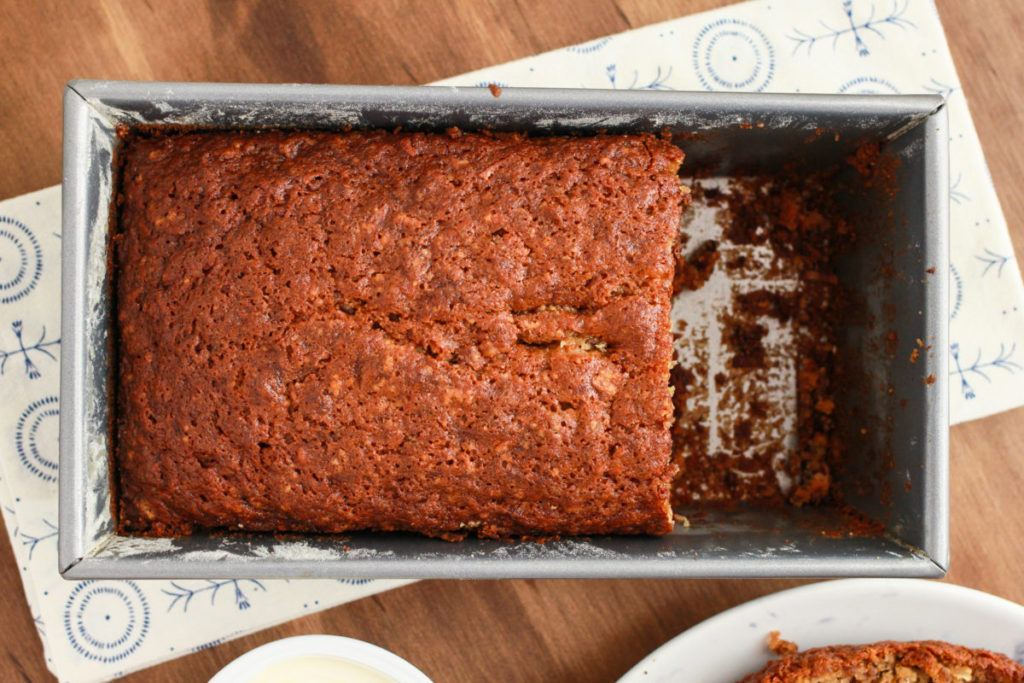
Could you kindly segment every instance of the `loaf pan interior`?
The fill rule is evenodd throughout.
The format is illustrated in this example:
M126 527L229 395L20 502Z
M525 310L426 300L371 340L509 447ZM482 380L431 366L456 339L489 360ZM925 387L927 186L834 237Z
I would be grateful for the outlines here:
M583 577L942 576L948 563L946 322L947 318L947 131L942 99L934 96L843 96L506 89L495 99L487 89L150 83L74 81L65 89L63 335L61 393L59 569L66 578L408 577L413 578ZM262 127L332 129L344 126L439 130L452 126L547 133L601 131L669 131L687 151L686 165L713 174L770 172L793 160L812 169L840 163L867 139L888 139L886 152L900 158L898 190L838 199L877 223L878 239L863 240L839 270L844 286L859 293L865 314L851 319L841 332L839 356L857 378L836 399L840 407L856 409L857 419L844 426L856 450L840 483L847 502L885 525L884 535L849 535L843 516L830 507L766 508L754 505L689 511L695 522L664 537L601 537L514 543L474 539L454 544L407 534L346 534L343 538L203 535L180 539L150 539L116 536L111 515L108 470L108 408L112 314L106 273L116 125L170 124L232 129ZM913 364L903 360L919 339L932 349ZM896 350L876 344L879 335L893 332Z

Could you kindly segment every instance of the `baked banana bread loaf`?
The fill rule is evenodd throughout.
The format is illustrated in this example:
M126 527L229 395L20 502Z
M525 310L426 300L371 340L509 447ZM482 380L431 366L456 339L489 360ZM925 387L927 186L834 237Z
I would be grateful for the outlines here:
M446 134L365 132L183 132L128 135L122 149L115 266L119 357L114 484L119 532L157 536L182 535L201 529L320 532L408 530L441 537L669 532L672 527L669 371L673 356L669 319L675 245L686 191L676 174L684 154L669 142L647 134L556 137L451 132Z

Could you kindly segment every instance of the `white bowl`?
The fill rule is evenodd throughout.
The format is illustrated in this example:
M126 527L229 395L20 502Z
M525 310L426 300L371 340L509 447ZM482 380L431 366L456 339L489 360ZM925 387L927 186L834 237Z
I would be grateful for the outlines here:
M682 633L645 658L621 678L619 683L685 681L689 683L733 683L763 667L771 655L766 646L769 631L778 630L783 638L796 642L801 649L840 644L864 644L884 640L940 640L1001 653L1020 661L1024 658L1024 607L986 593L946 583L907 579L851 579L816 583L756 599L716 615Z
M431 683L430 679L407 661L384 649L363 641L339 636L327 635L303 635L274 641L254 649L234 660L210 679L210 683L245 683L270 670L278 672L283 670L293 674L295 680L326 681L334 680L359 681L354 674L362 674L366 680L399 683ZM342 670L347 669L346 676L333 678L321 674L318 679L311 670L304 671L300 668L305 664L326 663L322 660L332 660Z

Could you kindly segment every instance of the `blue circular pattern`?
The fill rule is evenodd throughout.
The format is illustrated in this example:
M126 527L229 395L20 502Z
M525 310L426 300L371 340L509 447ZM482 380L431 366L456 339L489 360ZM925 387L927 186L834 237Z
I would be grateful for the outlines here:
M37 239L22 222L6 216L0 216L0 304L7 304L18 300L27 295L38 284L42 271L42 249Z
M45 452L56 448L56 431L51 438L40 438L40 431L43 423L59 415L59 404L57 396L50 396L32 402L19 417L15 430L15 449L21 463L32 473L46 482L55 482L58 466L57 455ZM40 447L41 442L49 447Z
M964 287L962 278L957 268L950 262L950 273L952 277L952 282L955 292L955 297L951 307L950 318L951 320L956 318L961 308L963 300L963 289Z
M611 41L611 37L605 37L600 39L578 45L567 47L565 50L579 54L589 54L597 51L603 48Z
M836 91L841 94L899 94L898 88L888 80L877 77L870 76L868 77L859 77L851 80L845 83Z
M189 651L191 652L198 652L202 650L209 649L221 644L225 641L222 637L196 646Z
M73 648L87 659L108 664L122 660L137 650L148 634L150 617L148 604L138 585L131 581L85 581L77 584L70 594L64 610L64 622L65 632Z
M774 77L775 62L773 46L763 31L753 24L737 19L720 19L703 27L698 34L693 47L693 63L695 71L703 87L708 90L763 91Z

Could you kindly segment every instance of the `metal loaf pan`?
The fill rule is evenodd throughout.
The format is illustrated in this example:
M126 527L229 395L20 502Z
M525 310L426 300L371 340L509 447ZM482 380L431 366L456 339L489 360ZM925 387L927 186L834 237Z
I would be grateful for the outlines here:
M64 92L63 252L63 350L61 378L59 568L65 578L417 577L434 578L570 577L942 576L948 564L948 492L947 337L948 207L947 122L941 99L934 96L857 96L610 91L506 88L497 99L487 89L443 87L381 87L72 81ZM668 131L678 136L687 154L686 166L724 175L738 169L772 170L794 159L810 168L842 161L863 139L883 137L900 162L899 191L857 208L877 217L878 234L862 241L840 272L845 285L863 296L869 316L884 316L903 346L922 339L939 351L912 366L878 351L868 340L879 331L869 322L853 319L842 333L840 355L861 369L865 386L851 386L839 401L854 404L878 426L859 442L866 452L892 454L889 467L872 469L880 487L849 486L847 501L886 523L883 536L849 536L839 510L739 508L701 513L666 537L601 537L515 543L470 539L456 544L405 534L353 534L343 537L277 538L222 535L169 539L129 538L115 534L111 515L108 461L108 384L114 362L108 344L114 319L107 285L108 245L117 125L181 124L220 128L285 127L319 129L347 126L437 130L452 126L533 132ZM873 276L884 259L901 278L889 282ZM876 385L895 386L895 394L873 390ZM938 379L931 387L921 380L930 373Z

